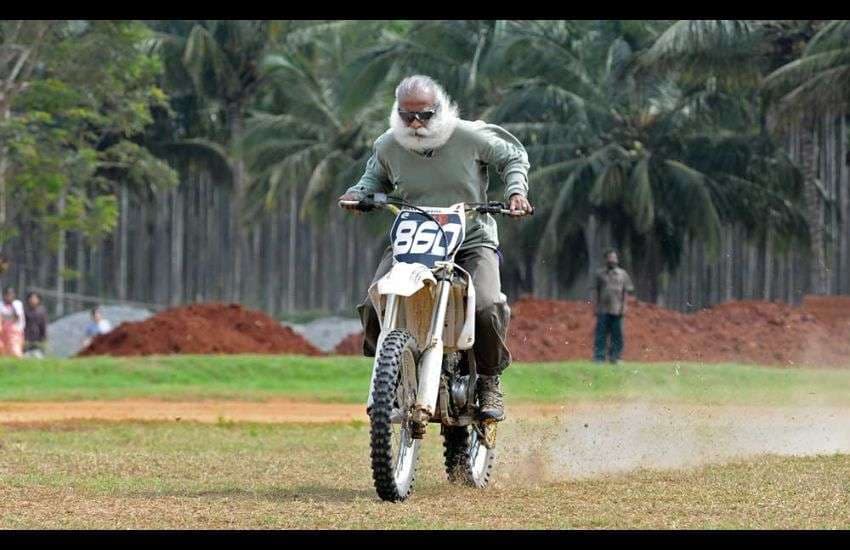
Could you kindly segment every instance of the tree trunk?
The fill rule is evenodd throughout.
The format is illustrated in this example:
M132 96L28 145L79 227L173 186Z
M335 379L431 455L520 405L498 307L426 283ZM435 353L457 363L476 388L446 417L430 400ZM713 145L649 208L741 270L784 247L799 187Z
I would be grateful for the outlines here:
M292 185L290 191L289 226L289 237L287 287L287 310L292 313L295 309L296 269L297 234L298 230L297 217L297 191L296 186Z
M771 290L773 270L772 236L769 230L766 234L764 242L764 274L762 294L762 298L765 300L771 300Z
M264 234L265 239L263 247L263 257L269 259L263 269L264 278L261 281L263 297L266 309L272 316L277 316L277 307L278 301L277 297L279 289L279 261L278 229L277 220L274 213L270 212L267 216Z
M802 126L800 136L802 165L805 189L807 219L811 240L809 271L810 276L809 287L809 292L813 294L824 294L826 290L826 271L824 245L824 231L823 208L821 195L816 182L816 155L814 138L815 126L814 122L810 120Z
M838 292L844 294L850 293L850 194L847 163L848 159L848 129L846 123L846 116L841 116L839 127L838 176L839 198L841 217L839 236L839 261L840 283Z
M65 279L64 272L65 268L66 238L66 233L64 229L60 229L59 233L57 255L56 294L56 305L55 316L58 318L64 316L64 287ZM64 214L66 201L65 190L61 190L58 201L58 212L60 217Z
M128 239L129 193L126 184L122 183L120 187L119 240L118 282L118 286L117 293L120 300L127 300L128 280Z
M233 262L233 280L230 299L235 302L240 301L242 288L244 235L242 216L246 180L244 162L241 157L235 155L231 160L233 175L233 193L231 199L231 209L232 245L234 249ZM230 102L227 108L230 133L230 148L231 152L240 143L244 134L244 113L241 101Z
M734 294L733 265L734 255L734 230L731 226L724 229L724 248L725 252L724 259L724 265L725 277L724 275L723 301L732 301Z
M77 233L76 243L75 258L76 284L75 289L78 294L85 294L86 292L85 248L85 240L82 233Z
M312 224L310 227L310 275L309 296L308 309L313 310L318 307L319 291L319 281L318 277L319 261L318 253L319 249L318 243L319 237L318 232Z
M758 248L752 241L748 240L746 245L747 251L747 265L746 282L745 299L757 299L757 291L756 284L758 272Z
M183 222L184 218L183 211L183 201L178 188L171 191L172 199L171 248L170 305L174 306L182 303L183 287L183 271L184 243L183 239L184 227Z
M8 148L4 145L0 145L0 229L4 229L7 221L7 183L8 159ZM0 113L2 122L5 123L10 119L10 111L4 107ZM0 252L4 247L4 242L0 240Z
M7 187L6 176L8 167L7 154L7 147L0 147L0 228L5 227L6 221L6 197ZM0 242L0 251L3 247L3 242Z
M356 229L351 222L347 222L348 227L346 232L348 237L348 241L346 249L348 266L348 283L347 287L349 290L347 297L346 309L350 309L356 302L358 293L359 281L357 276L358 270L357 261L361 256L361 249Z
M262 272L262 265L261 242L263 223L256 223L252 228L251 234L252 248L251 247L253 272L249 280L251 286L248 293L250 297L252 306L256 308L263 307L262 293L260 281L260 276Z

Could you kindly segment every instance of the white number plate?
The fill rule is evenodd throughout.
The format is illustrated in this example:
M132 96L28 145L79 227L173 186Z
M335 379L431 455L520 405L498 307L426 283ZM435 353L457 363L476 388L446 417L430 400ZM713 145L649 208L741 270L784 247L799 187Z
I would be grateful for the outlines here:
M430 219L422 213L414 210L403 210L397 217L391 231L391 240L393 244L393 254L397 261L409 263L420 263L432 268L435 261L451 260L463 240L464 234L463 216L455 209L426 209L435 220Z

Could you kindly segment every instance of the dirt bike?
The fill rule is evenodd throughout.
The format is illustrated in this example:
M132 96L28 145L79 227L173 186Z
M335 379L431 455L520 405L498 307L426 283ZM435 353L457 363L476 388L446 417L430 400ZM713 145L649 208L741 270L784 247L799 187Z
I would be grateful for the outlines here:
M421 442L428 423L440 423L443 440L446 473L450 482L481 488L488 486L495 457L496 422L478 418L477 376L472 348L475 336L475 291L471 275L453 261L464 238L467 214L472 212L518 216L523 213L508 211L502 203L459 203L447 208L415 206L395 197L375 192L358 201L340 201L340 205L363 211L386 209L397 215L390 233L394 262L390 271L369 288L369 297L378 315L381 328L377 343L367 404L371 427L371 456L374 485L380 499L396 502L407 499L412 491Z

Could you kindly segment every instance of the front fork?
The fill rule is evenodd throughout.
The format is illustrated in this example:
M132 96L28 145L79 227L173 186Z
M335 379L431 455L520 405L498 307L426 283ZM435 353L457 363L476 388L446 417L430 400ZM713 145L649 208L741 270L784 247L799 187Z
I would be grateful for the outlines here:
M448 276L437 281L436 301L433 311L426 347L420 357L418 373L419 377L416 402L413 413L412 421L421 426L424 433L424 427L435 412L440 386L440 376L442 371L443 353L444 346L443 335L447 305L451 288L451 283Z
M427 340L418 365L418 378L417 397L411 420L423 427L435 412L439 391L444 346L443 333L447 306L451 288L450 275L446 269L441 271L444 275L438 282L436 288L436 298ZM388 295L382 329L378 337L367 402L367 409L371 408L377 362L385 335L397 327L400 296Z

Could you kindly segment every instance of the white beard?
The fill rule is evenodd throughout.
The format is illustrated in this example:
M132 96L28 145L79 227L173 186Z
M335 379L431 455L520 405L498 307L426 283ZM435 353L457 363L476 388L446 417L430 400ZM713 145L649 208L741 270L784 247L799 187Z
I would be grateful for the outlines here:
M436 149L445 144L451 136L457 125L459 119L457 106L442 104L435 115L428 122L427 127L423 127L416 130L405 125L398 113L398 101L393 104L389 122L394 138L406 149L420 153L426 151Z

